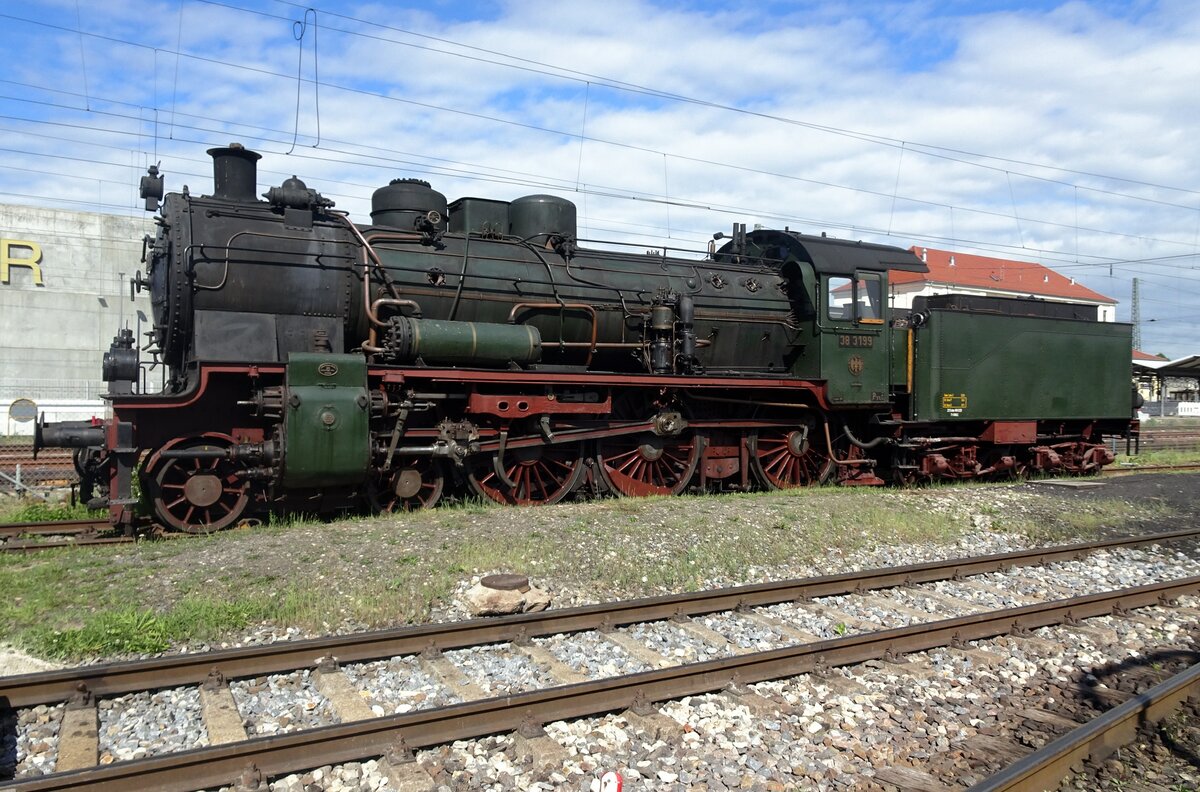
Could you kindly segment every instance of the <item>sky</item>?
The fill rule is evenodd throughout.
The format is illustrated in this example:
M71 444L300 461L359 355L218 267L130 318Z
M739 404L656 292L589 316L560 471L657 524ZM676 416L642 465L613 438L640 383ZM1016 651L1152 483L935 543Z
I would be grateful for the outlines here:
M147 165L160 162L169 191L211 192L209 148L237 141L260 153L260 190L296 174L360 222L368 222L371 192L396 177L423 177L451 200L467 195L508 200L535 192L561 195L577 203L583 243L698 252L737 222L910 247L914 245L1043 263L1118 301L1118 320L1130 321L1132 281L1138 280L1141 349L1173 358L1200 352L1200 6L1189 0L1038 2L1034 0L651 2L645 0L376 3L266 0L29 0L0 3L5 52L0 64L0 202L141 215L137 184Z

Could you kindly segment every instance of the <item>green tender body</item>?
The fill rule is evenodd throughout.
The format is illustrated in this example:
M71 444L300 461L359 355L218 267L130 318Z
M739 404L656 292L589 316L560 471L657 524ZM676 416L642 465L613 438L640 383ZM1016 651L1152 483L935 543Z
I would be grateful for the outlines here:
M1127 418L1131 417L1130 375L1132 352L1132 327L1125 324L933 309L928 312L928 322L913 330L913 419L923 421L966 420L1032 420Z
M367 365L362 355L341 355L292 352L287 367L287 398L285 416L285 458L283 464L283 486L290 488L336 486L360 483L365 479L369 464L369 398L367 390Z

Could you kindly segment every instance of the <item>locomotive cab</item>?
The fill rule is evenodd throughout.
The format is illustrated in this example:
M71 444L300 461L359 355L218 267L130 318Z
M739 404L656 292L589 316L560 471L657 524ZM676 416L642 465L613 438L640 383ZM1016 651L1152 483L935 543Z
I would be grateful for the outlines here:
M928 267L909 251L883 245L805 235L789 231L757 230L743 236L739 233L715 255L719 258L757 258L773 262L782 276L791 308L790 319L795 325L793 346L799 349L789 368L793 376L824 381L828 403L836 405L886 406L890 400L890 310L887 304L889 270L925 272Z

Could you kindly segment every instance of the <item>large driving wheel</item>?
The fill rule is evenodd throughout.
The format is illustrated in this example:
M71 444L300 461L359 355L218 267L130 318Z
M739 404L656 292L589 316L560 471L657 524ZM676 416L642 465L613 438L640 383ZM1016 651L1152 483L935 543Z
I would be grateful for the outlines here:
M680 433L659 435L651 431L605 438L598 442L596 458L601 475L614 493L624 496L675 495L683 492L693 477L703 450L703 440L693 429L685 428ZM620 420L628 420L637 417L631 403L627 400L614 411L614 417Z
M372 509L377 513L405 512L432 507L439 501L443 493L445 479L442 464L431 456L397 458L390 472L376 471L369 484L367 494Z
M196 437L178 438L168 443L150 457L142 477L156 518L165 526L185 532L198 534L218 531L233 525L242 516L248 501L249 482L240 476L237 463L215 456L212 452L224 451L234 444L234 439L224 435L212 433ZM169 451L196 451L212 458L164 458L163 453Z
M556 504L576 488L584 474L583 447L579 442L558 444L544 444L507 450L499 466L495 454L478 454L469 461L468 481L473 491L479 495L499 503L521 505ZM503 470L504 476L499 475L497 468Z
M764 487L772 490L787 489L818 484L825 480L831 472L832 463L824 447L824 436L818 435L819 425L813 418L796 427L761 429L750 434L747 441L753 471L758 482Z

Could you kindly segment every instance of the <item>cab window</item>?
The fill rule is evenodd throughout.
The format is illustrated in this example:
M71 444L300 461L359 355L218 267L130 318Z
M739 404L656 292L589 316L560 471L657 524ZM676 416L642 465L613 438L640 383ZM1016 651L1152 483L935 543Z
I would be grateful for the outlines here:
M854 319L854 296L853 291L854 281L848 277L832 276L827 279L826 303L827 307L827 315L830 320L846 321Z
M865 322L875 323L883 321L882 300L882 283L880 275L876 273L865 273L859 275L855 283L855 298L856 318Z
M834 276L827 277L826 285L826 311L828 319L838 321L854 321L866 323L883 323L883 310L882 277L880 273L856 273L856 277Z

